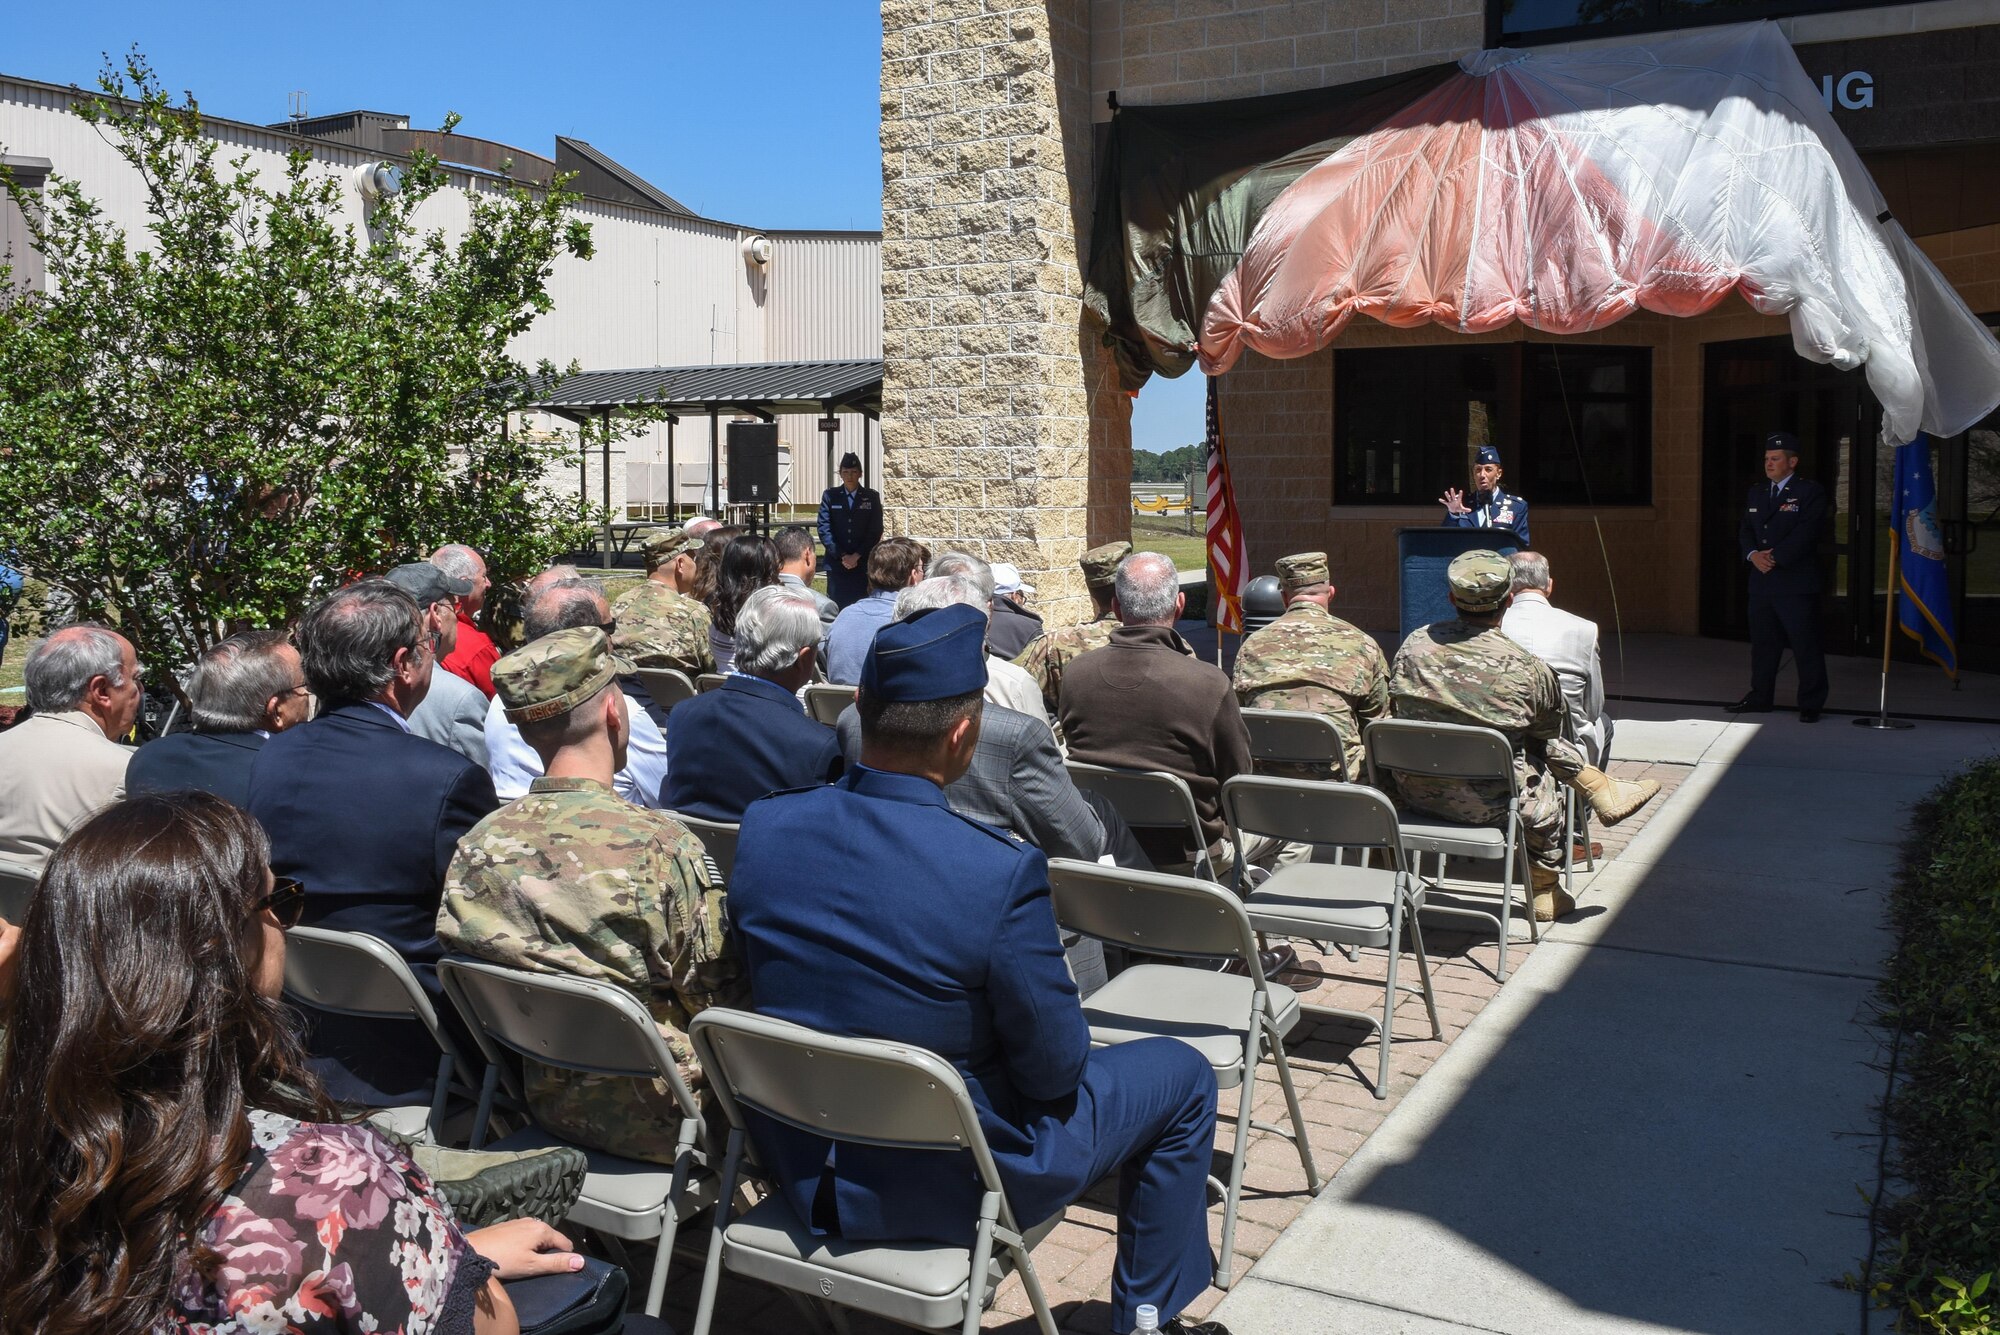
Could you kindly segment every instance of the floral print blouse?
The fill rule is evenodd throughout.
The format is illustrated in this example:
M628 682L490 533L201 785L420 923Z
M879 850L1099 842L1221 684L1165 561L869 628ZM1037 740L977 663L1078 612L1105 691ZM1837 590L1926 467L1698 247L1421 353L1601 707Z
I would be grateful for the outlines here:
M249 1114L252 1148L249 1165L201 1230L200 1243L220 1258L206 1273L189 1256L182 1260L174 1291L175 1318L167 1330L201 1335L472 1335L474 1300L493 1269L471 1246L425 1174L380 1133L364 1125L314 1124L255 1110Z

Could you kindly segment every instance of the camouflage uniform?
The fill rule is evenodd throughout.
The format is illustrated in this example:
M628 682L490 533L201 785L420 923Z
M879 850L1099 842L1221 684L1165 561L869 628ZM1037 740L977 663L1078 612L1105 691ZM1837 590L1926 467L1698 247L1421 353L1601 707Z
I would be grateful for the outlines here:
M672 668L692 676L714 671L715 665L710 643L711 615L706 605L650 579L618 596L610 608L615 628L615 651L640 667Z
M1028 644L1012 661L1029 673L1041 691L1049 718L1058 718L1061 675L1067 663L1089 651L1105 647L1120 623L1110 612L1094 620L1068 627L1046 631ZM1101 593L1113 587L1117 565L1133 550L1129 542L1114 542L1086 551L1079 561L1089 588Z
M1365 771L1361 735L1363 723L1388 716L1388 664L1375 639L1314 602L1293 603L1279 619L1248 636L1240 647L1232 678L1240 706L1314 713L1330 718L1340 735L1347 778L1358 782ZM1324 554L1312 553L1283 559L1278 565L1287 595L1327 580ZM1328 765L1270 763L1258 770L1279 777L1321 780L1338 778Z

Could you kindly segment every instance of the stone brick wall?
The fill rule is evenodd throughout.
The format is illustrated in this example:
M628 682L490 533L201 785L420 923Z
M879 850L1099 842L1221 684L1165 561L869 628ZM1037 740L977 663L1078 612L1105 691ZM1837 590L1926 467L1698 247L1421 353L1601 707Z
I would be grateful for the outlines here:
M1083 0L884 0L882 135L884 166L884 496L894 531L1018 564L1038 588L1038 608L1052 625L1078 620L1089 610L1075 559L1112 522L1106 486L1092 523L1092 472L1122 480L1129 474L1129 415L1084 324L1079 260L1090 203L1089 30Z

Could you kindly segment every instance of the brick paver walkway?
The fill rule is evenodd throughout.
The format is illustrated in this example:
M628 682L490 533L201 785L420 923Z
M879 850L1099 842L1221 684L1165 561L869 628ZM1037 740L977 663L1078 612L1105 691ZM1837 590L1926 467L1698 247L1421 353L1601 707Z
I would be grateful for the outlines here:
M1444 1039L1433 1042L1420 997L1407 991L1399 999L1387 1097L1378 1101L1371 1091L1378 1051L1357 1026L1303 1019L1286 1044L1316 1166L1323 1181L1331 1178L1496 993L1497 944L1487 935L1432 927L1425 934ZM1036 1268L1062 1331L1077 1335L1110 1335L1109 1285L1115 1250L1115 1183L1106 1183L1069 1209L1055 1231L1032 1252ZM1310 1201L1295 1147L1283 1137L1253 1130L1247 1157L1231 1278L1241 1278ZM1386 955L1364 951L1358 964L1299 943L1302 970L1326 976L1305 1001L1359 1011L1380 1010ZM724 1276L715 1329L733 1335L790 1335L807 1328L801 1309L766 1287ZM1613 763L1615 777L1659 779L1663 794L1614 830L1592 829L1607 861L1616 857L1690 770L1684 766ZM670 1282L664 1315L681 1331L691 1330L701 1271L700 1257L684 1249ZM986 1330L1033 1335L1035 1324L1019 1278L1008 1279L982 1324ZM1286 1105L1268 1060L1255 1081L1252 1110L1256 1120L1283 1126ZM1214 1176L1226 1180L1238 1092L1221 1093ZM1221 1302L1223 1291L1211 1287L1183 1315L1198 1320ZM1524 963L1534 946L1518 938L1509 949L1509 973ZM903 1329L856 1315L852 1319L857 1334ZM1211 1243L1219 1248L1222 1213L1219 1204L1209 1211ZM1399 982L1415 983L1414 965L1399 968Z

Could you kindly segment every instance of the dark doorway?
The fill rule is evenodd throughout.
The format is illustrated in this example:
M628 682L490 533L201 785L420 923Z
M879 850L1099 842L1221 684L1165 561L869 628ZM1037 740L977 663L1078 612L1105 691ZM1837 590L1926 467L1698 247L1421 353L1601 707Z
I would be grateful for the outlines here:
M1880 625L1869 626L1869 611L1880 612L1869 592L1877 584L1876 547L1886 528L1877 522L1878 472L1888 467L1888 452L1876 450L1881 415L1860 371L1844 372L1798 357L1788 337L1713 343L1705 346L1701 600L1700 633L1724 638L1747 639L1747 582L1737 536L1748 486L1761 479L1761 442L1771 431L1792 431L1801 443L1800 475L1817 480L1827 492L1831 514L1822 554L1825 593L1822 602L1822 643L1830 653L1855 653L1879 644ZM1884 473L1879 491L1888 490Z

